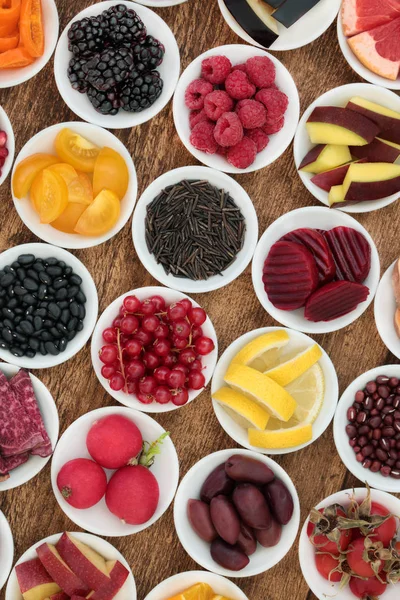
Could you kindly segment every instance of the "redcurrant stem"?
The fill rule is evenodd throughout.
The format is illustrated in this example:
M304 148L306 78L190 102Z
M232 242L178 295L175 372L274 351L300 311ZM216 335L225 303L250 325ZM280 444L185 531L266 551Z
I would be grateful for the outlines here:
M126 379L125 374L123 359L122 350L120 341L120 337L121 333L119 328L117 328L117 339L118 355L121 371L124 381L124 392L127 393L127 383Z

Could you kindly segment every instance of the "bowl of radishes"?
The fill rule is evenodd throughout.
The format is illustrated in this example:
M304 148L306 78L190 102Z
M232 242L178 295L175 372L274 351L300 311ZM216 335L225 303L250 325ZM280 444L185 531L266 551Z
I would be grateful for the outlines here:
M60 439L53 456L51 474L53 491L61 508L74 523L92 533L104 536L122 536L131 535L147 528L160 518L170 505L176 492L179 476L179 462L174 445L166 431L150 417L142 413L121 407L108 407L92 411L77 419L64 433Z

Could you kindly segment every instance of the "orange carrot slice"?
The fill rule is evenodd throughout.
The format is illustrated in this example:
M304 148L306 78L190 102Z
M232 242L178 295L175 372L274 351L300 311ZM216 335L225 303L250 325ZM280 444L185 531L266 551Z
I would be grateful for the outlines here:
M21 0L20 29L21 45L24 46L31 56L35 58L43 55L44 49L44 31L43 24L41 0Z
M19 47L14 49L8 50L0 54L0 70L4 69L8 69L21 68L27 66L33 62L33 57L28 53L26 49L22 47Z
M0 53L13 49L17 47L19 42L19 33L15 33L5 37L0 37Z

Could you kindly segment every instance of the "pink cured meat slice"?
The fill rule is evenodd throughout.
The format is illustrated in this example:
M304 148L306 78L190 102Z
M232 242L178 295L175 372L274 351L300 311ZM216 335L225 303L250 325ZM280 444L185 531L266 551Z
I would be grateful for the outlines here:
M5 480L10 477L9 472L23 464L27 462L29 458L29 453L28 452L24 453L4 458L0 456L0 482Z
M31 379L28 372L24 369L21 369L9 382L17 398L43 438L44 443L32 449L31 454L46 457L52 455L52 445L44 425L43 419L38 406Z
M400 0L344 0L342 4L342 19L343 29L346 36L352 36L361 33L388 23L394 19L400 16Z
M8 479L10 476L8 472L8 469L4 458L0 455L0 482L2 482Z

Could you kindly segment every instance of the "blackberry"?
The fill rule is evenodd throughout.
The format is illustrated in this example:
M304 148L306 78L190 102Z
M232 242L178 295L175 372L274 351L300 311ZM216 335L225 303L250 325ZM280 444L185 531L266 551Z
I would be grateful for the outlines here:
M101 15L98 17L85 18L72 24L68 32L68 49L77 57L87 57L96 52L103 49L106 43L106 24Z
M107 22L107 33L109 41L111 45L118 48L122 47L130 48L135 44L144 39L146 35L146 29L144 23L134 10L128 8L124 5L120 4L110 8L102 13L102 18Z
M106 91L115 86L121 83L128 77L132 70L134 65L132 53L127 48L114 49L110 48L105 50L100 54L95 55L82 67L87 76L87 81L95 88L100 91Z
M87 61L84 59L73 57L70 60L68 70L68 77L70 81L72 88L80 92L80 93L84 93L88 90L88 85L86 77L86 73L84 71L84 67Z
M165 52L165 48L163 44L153 37L148 35L142 43L136 44L133 48L134 59L136 65L143 65L145 71L154 69L162 63ZM144 70L138 66L137 66L138 70Z
M121 106L125 111L132 112L139 112L150 107L157 99L161 94L163 86L163 82L157 71L151 71L142 74L135 69L122 87L120 96Z
M117 88L112 88L107 91L100 91L91 86L89 86L87 93L88 98L95 109L100 113L107 115L116 115L118 112L121 105L119 94Z

